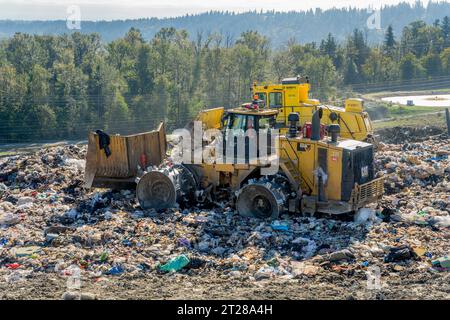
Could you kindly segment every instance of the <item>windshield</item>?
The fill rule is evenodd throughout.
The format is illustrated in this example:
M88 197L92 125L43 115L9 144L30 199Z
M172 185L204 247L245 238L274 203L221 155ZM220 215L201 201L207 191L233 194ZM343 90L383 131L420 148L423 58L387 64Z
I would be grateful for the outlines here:
M280 92L271 92L269 95L270 108L278 108L282 107L282 93Z
M272 127L275 121L274 116L267 116L263 117L252 115L230 114L228 118L225 123L225 127L234 131L237 130L241 130L245 131L251 129L257 130L258 129L268 129Z
M231 120L228 127L229 129L238 130L244 130L245 132L246 126L246 116L244 115L232 114L231 116Z
M272 127L274 120L274 118L272 117L261 117L259 120L259 129L268 129Z

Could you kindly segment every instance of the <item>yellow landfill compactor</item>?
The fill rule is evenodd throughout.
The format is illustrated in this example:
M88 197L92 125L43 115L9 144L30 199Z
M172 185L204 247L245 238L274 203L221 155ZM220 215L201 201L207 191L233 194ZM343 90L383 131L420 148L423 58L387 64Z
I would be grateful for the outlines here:
M344 108L335 106L323 105L316 99L309 98L310 85L308 77L298 77L282 79L281 84L259 84L254 83L252 90L254 96L254 100L258 100L266 107L279 110L276 120L276 125L280 128L287 128L288 124L288 117L290 113L297 112L300 117L300 125L303 127L306 122L310 122L312 115L318 106L321 106L323 110L323 116L321 121L324 125L339 124L341 128L341 135L343 138L373 142L373 127L369 116L367 112L363 111L364 101L358 98L346 99Z
M275 219L283 212L311 214L319 213L338 214L353 212L372 202L376 202L383 195L383 177L375 177L373 144L351 139L343 139L339 137L342 126L338 123L331 123L328 127L327 136L323 136L320 129L324 115L328 115L325 108L316 106L314 112L311 116L312 130L310 137L304 137L302 131L298 131L301 115L297 112L292 112L286 117L287 131L283 134L277 134L276 125L281 113L287 110L278 108L261 108L247 105L226 112L216 109L216 116L206 113L198 117L212 121L203 127L216 129L214 138L201 140L202 156L199 162L185 161L177 164L161 166L157 169L144 170L137 179L136 197L143 209L162 209L178 205L182 206L197 205L207 202L218 203L219 195L227 194L235 204L237 211L244 216ZM221 126L213 125L220 116L222 122ZM256 154L250 150L256 146ZM189 151L195 153L194 147Z

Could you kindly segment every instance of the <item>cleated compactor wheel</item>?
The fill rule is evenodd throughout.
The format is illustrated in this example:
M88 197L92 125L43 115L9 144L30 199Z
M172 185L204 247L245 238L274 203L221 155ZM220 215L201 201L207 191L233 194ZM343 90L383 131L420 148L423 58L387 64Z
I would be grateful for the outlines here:
M236 205L237 211L243 216L259 218L267 218L276 219L286 208L289 194L289 190L286 186L275 181L275 179L270 180L266 178L264 178L257 180L252 180L240 190L237 198Z
M197 187L197 180L193 173L183 165L175 165L177 166L168 167L161 170L146 172L138 179L136 190L136 195L140 206L144 209L162 209L174 207L177 203L181 205L188 203L192 201Z

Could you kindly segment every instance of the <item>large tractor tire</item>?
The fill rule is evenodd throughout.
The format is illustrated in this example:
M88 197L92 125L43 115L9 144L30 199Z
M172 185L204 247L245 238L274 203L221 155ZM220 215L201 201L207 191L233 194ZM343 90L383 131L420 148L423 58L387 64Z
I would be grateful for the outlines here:
M288 203L289 191L285 184L280 184L274 179L262 178L258 180L252 180L241 189L238 195L236 203L236 207L239 214L243 216L264 219L270 218L271 219L277 219L281 213L285 211Z

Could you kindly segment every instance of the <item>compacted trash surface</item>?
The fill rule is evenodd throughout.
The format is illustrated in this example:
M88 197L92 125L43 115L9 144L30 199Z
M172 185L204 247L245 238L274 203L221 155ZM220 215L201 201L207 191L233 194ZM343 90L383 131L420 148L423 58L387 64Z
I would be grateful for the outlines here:
M297 215L284 215L274 222L240 217L228 201L222 201L211 207L177 208L159 211L140 209L133 190L83 189L85 147L73 145L45 149L33 154L0 159L0 299L311 299L450 299L450 139L438 132L431 137L426 130L398 128L385 133L386 139L379 146L376 157L376 169L386 176L385 184L386 194L379 203L361 210L354 215L331 218L325 216L305 217Z

